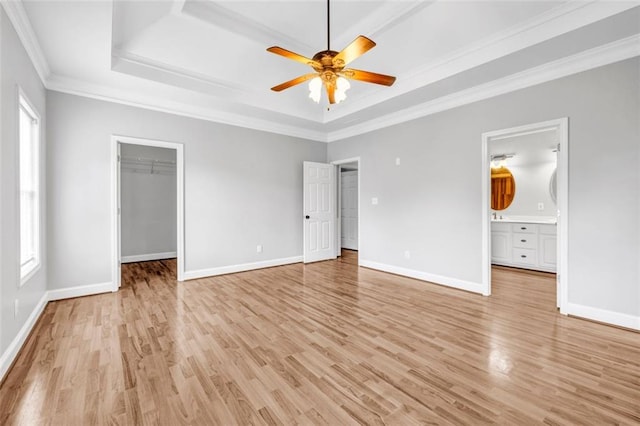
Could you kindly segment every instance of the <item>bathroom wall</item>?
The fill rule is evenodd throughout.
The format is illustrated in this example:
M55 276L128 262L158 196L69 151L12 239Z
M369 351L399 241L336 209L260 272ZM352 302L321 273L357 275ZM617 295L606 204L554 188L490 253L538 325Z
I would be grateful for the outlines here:
M508 217L520 216L551 217L556 217L557 208L550 194L550 180L557 164L557 155L554 151L557 145L556 132L551 131L509 138L490 142L489 151L491 155L507 154L514 156L505 160L505 167L509 169L514 177L516 190L514 199L510 206L503 210L497 211L497 214Z
M516 184L516 191L514 199L512 203L508 208L497 213L508 217L519 216L556 216L556 205L551 198L549 185L552 174L556 167L556 163L552 162L508 167L514 177ZM540 203L542 203L542 209L538 208Z

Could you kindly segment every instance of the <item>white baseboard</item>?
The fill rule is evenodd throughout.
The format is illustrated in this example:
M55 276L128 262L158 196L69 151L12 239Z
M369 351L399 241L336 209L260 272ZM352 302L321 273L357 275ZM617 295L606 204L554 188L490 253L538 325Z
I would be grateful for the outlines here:
M358 265L365 267L404 276L454 288L482 294L485 287L480 283L472 282L444 276L429 273L380 263L363 259L361 259Z
M303 256L294 256L294 257L275 259L257 262L234 265L190 271L185 271L184 275L184 279L187 280L195 279L212 276L221 275L259 269L296 263L299 263L303 261Z
M95 284L57 289L48 291L48 301L53 301L78 297L93 295L110 292L112 292L114 287L112 282Z
M0 380L2 380L14 361L19 352L22 348L26 340L34 326L41 315L48 302L48 292L45 292L21 329L0 358Z
M565 314L609 324L632 329L640 330L640 316L635 316L583 305L568 302L567 305Z
M162 259L177 258L177 252L164 252L162 253L155 253L138 255L126 256L121 256L121 263L129 263L147 261L158 260Z

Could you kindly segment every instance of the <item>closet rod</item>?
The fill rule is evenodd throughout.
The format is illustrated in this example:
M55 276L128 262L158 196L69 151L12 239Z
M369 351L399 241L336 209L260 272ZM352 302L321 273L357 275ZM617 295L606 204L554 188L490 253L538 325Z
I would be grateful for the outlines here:
M175 161L159 160L150 158L136 157L126 157L122 156L120 161L135 164L147 164L170 165L175 165L176 163Z

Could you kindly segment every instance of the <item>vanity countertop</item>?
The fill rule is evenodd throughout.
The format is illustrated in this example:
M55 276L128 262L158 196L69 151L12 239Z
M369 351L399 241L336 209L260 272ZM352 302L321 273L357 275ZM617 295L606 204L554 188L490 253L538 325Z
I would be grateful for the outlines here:
M505 217L500 220L499 215L497 219L491 218L491 222L494 223L506 222L507 223L521 223L544 224L550 224L557 225L557 218L553 217L519 217L515 216L511 217Z

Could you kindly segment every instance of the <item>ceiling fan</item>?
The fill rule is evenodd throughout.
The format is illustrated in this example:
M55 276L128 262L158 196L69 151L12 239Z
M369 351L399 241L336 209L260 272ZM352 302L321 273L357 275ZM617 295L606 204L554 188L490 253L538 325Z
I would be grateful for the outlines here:
M328 99L330 104L338 103L346 99L346 90L350 89L349 79L389 86L395 82L396 78L392 76L349 68L345 68L348 64L374 47L376 43L363 35L359 36L340 52L330 50L330 7L329 0L327 0L327 50L318 52L311 59L277 46L269 47L267 51L307 65L311 66L315 72L303 75L273 87L270 90L278 92L309 80L310 98L319 104L323 84L326 89Z

